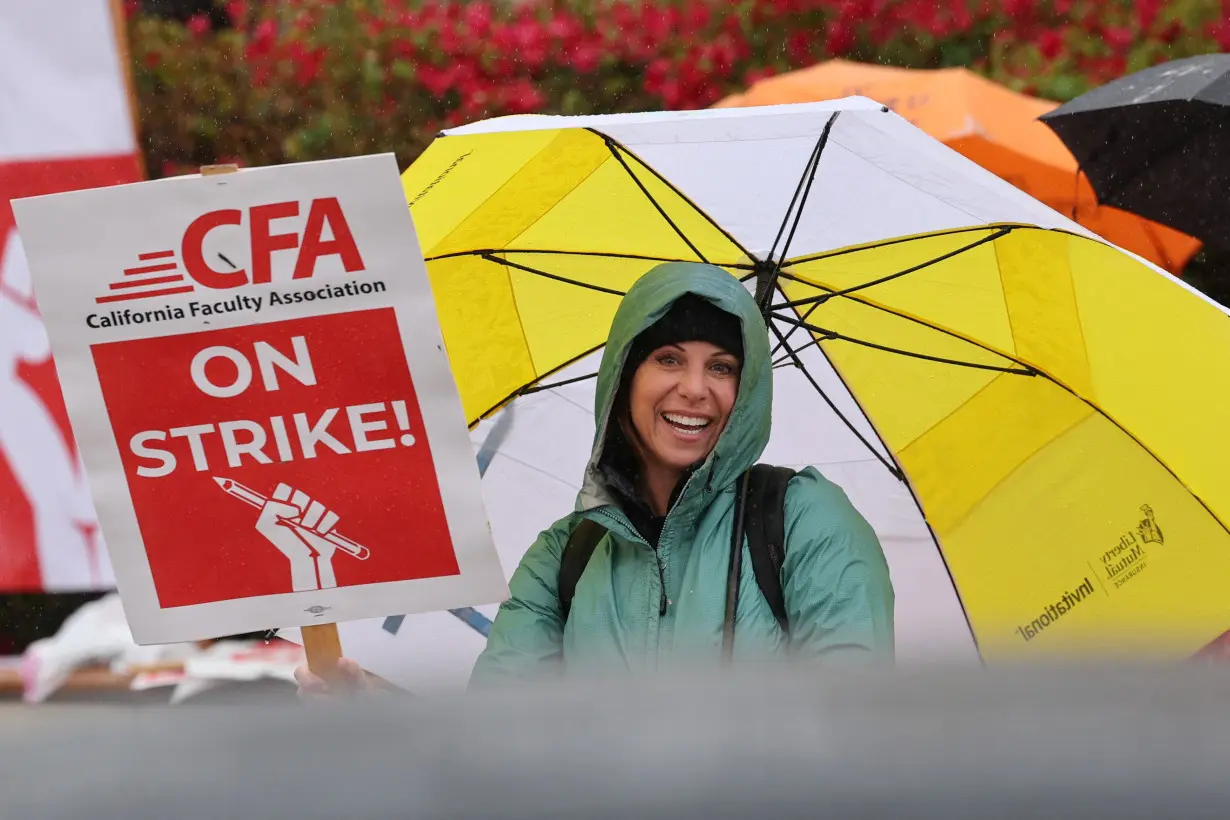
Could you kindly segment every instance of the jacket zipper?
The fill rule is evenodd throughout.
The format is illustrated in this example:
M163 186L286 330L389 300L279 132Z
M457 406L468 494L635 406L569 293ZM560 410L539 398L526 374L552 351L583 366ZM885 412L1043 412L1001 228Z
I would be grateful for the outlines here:
M659 618L666 617L670 601L667 597L664 566L656 546L654 551L660 579L660 597ZM685 494L692 481L693 476L689 476L685 482L674 502L668 510L666 516L668 518ZM713 475L711 469L709 477ZM662 526L665 527L665 518Z
M660 579L660 604L659 617L665 617L669 603L666 592L665 587L664 566L660 557L655 548L655 558L658 566Z
M667 596L665 585L665 571L664 566L657 548L651 545L634 531L635 539L651 549L654 554L655 562L659 571L660 587L659 617L663 617L666 615L670 602ZM599 514L609 519L613 522L620 523L618 518L604 511L599 511Z
M648 544L642 537L637 539L654 551L655 560L659 573L660 589L659 618L665 617L667 613L670 602L666 592L665 573L664 566L657 548ZM667 518L685 494L687 489L691 482L693 476L689 476L668 512ZM705 492L709 491L712 475L716 467L716 455L706 483ZM615 521L619 520L608 513L601 511L603 515Z

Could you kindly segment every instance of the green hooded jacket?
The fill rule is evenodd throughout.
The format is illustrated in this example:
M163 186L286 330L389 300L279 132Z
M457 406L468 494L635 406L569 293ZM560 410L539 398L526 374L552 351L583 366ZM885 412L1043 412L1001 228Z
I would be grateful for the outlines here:
M715 266L693 263L669 263L658 266L636 282L618 307L603 355L596 388L594 445L574 511L540 534L510 579L510 597L500 607L486 646L471 675L472 685L558 674L629 672L634 673L719 663L737 479L758 460L769 440L773 381L768 335L754 298L733 275ZM656 549L640 536L604 482L599 462L626 352L637 335L664 315L676 299L690 291L741 319L745 350L737 396L726 426L711 454L690 475L665 518ZM793 658L832 666L892 660L894 596L884 555L874 531L839 488L810 466L799 473L788 486L785 510L787 546L781 578L791 633L783 634L757 584L745 540L734 643L734 662ZM584 516L607 528L578 583L567 623L563 622L556 588L561 554L573 528Z

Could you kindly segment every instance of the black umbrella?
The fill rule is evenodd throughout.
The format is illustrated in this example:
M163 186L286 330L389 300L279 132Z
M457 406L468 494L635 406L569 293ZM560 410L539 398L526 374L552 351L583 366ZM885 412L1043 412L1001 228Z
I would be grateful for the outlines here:
M1230 248L1230 54L1212 54L1173 61L1126 76L1074 99L1041 117L1076 157L1101 203L1115 206L1168 225L1213 245Z

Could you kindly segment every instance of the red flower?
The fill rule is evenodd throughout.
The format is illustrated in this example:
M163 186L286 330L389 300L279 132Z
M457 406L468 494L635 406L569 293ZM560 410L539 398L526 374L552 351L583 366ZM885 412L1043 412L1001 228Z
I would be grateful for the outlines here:
M237 27L241 27L246 19L248 12L248 3L244 0L230 0L226 6L227 13L233 25Z
M1015 21L1022 22L1032 18L1036 8L1037 0L1002 0L1002 4L1004 13Z
M517 22L508 27L508 36L506 53L510 52L517 59L531 69L540 67L546 60L548 55L547 44L541 27L533 21L526 19Z
M720 100L723 96L723 90L719 84L715 82L709 82L704 85L695 91L691 98L684 103L683 107L688 108L705 108L710 106Z
M680 83L674 77L665 79L657 94L661 98L667 109L677 109L682 99L682 91Z
M408 61L412 61L416 55L416 51L412 42L407 39L394 39L389 44L389 53L393 59L400 59Z
M1064 51L1065 43L1062 34L1054 30L1047 30L1042 32L1038 38L1036 43L1043 57L1048 60L1055 60Z
M813 58L813 45L812 32L807 30L793 31L787 38L786 51L792 63L796 65L805 65L811 63Z
M1108 27L1102 28L1102 36L1107 45L1113 50L1117 52L1122 52L1129 48L1135 40L1135 35L1130 29L1123 27Z
M723 77L728 76L733 68L735 63L738 59L739 51L729 37L723 36L706 48L706 56L716 73Z
M704 0L686 0L682 13L682 33L691 34L699 33L706 28L710 21L710 9Z
M296 41L286 50L294 68L294 80L301 87L306 87L317 81L321 75L321 69L326 53L325 47L308 50L300 42Z
M656 94L660 93L667 80L673 72L673 67L665 58L658 58L649 63L645 71L644 84L646 91Z
M464 53L467 40L452 24L443 24L437 34L437 38L434 45L436 50L444 55L451 56Z
M421 19L425 22L433 22L437 18L442 16L440 5L434 0L426 0L420 8Z
M1137 25L1141 31L1147 33L1151 31L1155 23L1164 4L1165 0L1136 0L1135 7Z
M635 11L628 2L616 2L605 8L605 13L609 15L609 22L613 24L620 30L630 30L637 22Z
M249 60L267 55L272 49L277 32L276 25L272 20L265 20L256 27L253 38L248 46L247 53Z
M546 97L529 79L521 78L501 88L501 96L504 109L512 113L531 113L539 110L546 104Z
M756 3L754 8L761 13L761 19L768 19L785 17L791 13L791 8L792 4L791 0L762 0Z
M569 15L556 13L548 22L545 28L546 35L556 41L566 45L571 45L573 41L582 36L584 29L580 22Z
M841 57L855 46L855 36L853 30L845 23L838 20L829 23L826 28L825 52L829 55L835 57Z
M436 66L425 64L418 67L417 72L417 79L428 92L434 97L442 97L451 85L451 78L447 71Z
M744 75L743 83L745 87L749 87L762 80L767 79L777 74L776 68L770 66L766 66L750 70Z
M744 37L743 22L740 16L736 13L731 13L724 18L721 27L722 31L734 38L743 39Z
M1209 31L1210 36L1214 38L1222 52L1230 51L1230 21L1223 21L1212 26Z
M595 72L599 68L603 54L603 48L593 43L579 43L572 46L568 53L568 58L571 65L577 72L586 74Z
M1172 21L1157 33L1157 38L1168 45L1176 41L1182 33L1182 27L1178 21ZM1228 49L1223 47L1223 51Z
M675 75L683 89L693 89L702 86L708 77L708 67L702 68L701 61L705 52L702 48L693 48L675 68Z
M376 40L383 34L387 26L387 22L383 18L373 17L364 20L362 26L363 31L369 39ZM307 15L301 15L301 19L306 18Z
M648 3L642 6L639 30L649 48L656 48L669 39L674 28L671 12L675 9L664 9Z
M194 37L198 38L203 36L211 30L211 23L209 17L201 12L190 17L186 24L186 28Z
M493 10L489 3L481 1L466 3L462 19L472 37L483 38L490 32L493 18Z
M1087 61L1085 68L1090 79L1096 84L1104 83L1122 76L1126 68L1126 58L1119 53L1110 57L1094 59Z

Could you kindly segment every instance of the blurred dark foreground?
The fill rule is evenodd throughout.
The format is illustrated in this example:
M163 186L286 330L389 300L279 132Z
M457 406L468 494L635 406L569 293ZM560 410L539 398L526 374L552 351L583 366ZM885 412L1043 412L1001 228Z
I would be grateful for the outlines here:
M291 818L295 820L389 818L501 818L876 818L1012 820L1016 818L1230 818L1230 669L1196 666L1183 668L944 670L859 676L772 672L759 677L659 680L634 686L536 687L443 698L382 697L360 704L199 706L164 707L14 706L0 711L0 794L5 818Z

